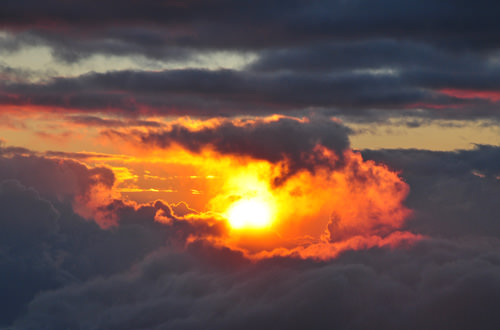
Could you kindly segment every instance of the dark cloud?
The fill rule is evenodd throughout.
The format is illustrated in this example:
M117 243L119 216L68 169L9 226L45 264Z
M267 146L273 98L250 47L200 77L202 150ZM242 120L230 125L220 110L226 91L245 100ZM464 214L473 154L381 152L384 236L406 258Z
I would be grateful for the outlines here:
M313 106L333 107L338 106L346 106L350 108L363 107L402 106L408 102L416 102L425 100L426 94L412 89L402 90L397 79L393 77L385 77L381 79L365 74L343 74L327 77L281 73L277 75L255 74L229 70L205 70L187 69L156 72L125 71L100 74L89 74L74 78L58 78L44 84L10 84L4 87L4 94L0 96L0 102L13 105L35 105L49 107L60 107L68 109L96 111L100 110L131 111L138 112L142 107L153 111L173 113L180 109L186 113L216 114L227 113L238 114L247 110L251 113L296 109Z
M0 283L1 290L6 297L0 305L2 316L0 320L0 325L11 322L18 317L19 313L38 291L56 288L63 284L68 276L57 269L55 260L53 260L46 254L47 250L45 244L58 230L58 212L47 200L43 200L34 189L28 189L14 180L0 182L0 269L2 276Z
M378 248L356 251L347 251L331 261L302 260L291 257L277 257L250 262L240 252L214 245L207 237L221 237L225 230L216 220L204 219L184 204L170 206L163 202L140 205L118 200L102 206L102 210L117 215L117 225L106 230L77 216L70 203L42 196L35 189L24 186L31 178L17 173L16 179L0 183L0 225L4 236L0 241L1 288L11 298L3 303L1 323L14 329L67 329L77 327L87 329L236 329L302 328L328 329L332 327L355 329L440 329L444 327L497 329L499 320L495 307L500 301L500 248L496 198L498 182L500 147L480 146L473 150L454 152L433 152L417 150L396 150L364 151L364 156L375 160L388 162L391 167L403 170L402 175L412 186L408 203L416 214L407 226L409 230L427 235L426 239L404 248ZM22 163L19 158L33 159L29 155L14 157L10 155L3 163ZM3 178L8 177L5 164L0 170ZM278 125L294 125L286 120ZM45 175L54 176L54 172L47 171Z
M390 0L374 3L368 0L351 2L341 1L238 1L190 1L180 4L176 1L161 2L143 1L140 6L134 1L120 1L120 12L116 12L116 1L102 1L98 9L83 1L67 3L55 0L49 1L43 6L32 0L3 2L1 23L13 31L26 30L57 31L61 34L69 34L78 37L66 49L78 49L78 42L89 37L99 40L114 39L132 44L137 43L137 47L145 52L161 42L176 45L195 47L237 49L287 46L329 40L360 40L384 36L390 38L422 40L453 48L466 49L472 46L479 49L490 49L498 46L500 40L494 31L498 24L496 15L500 9L496 3L488 0L476 1L473 5L449 0L437 3L433 1L413 1L406 3ZM89 34L78 32L69 27L84 28ZM99 49L106 52L106 46ZM159 34L158 30L168 33Z
M80 152L72 152L54 151L50 151L50 150L45 152L41 155L51 158L49 157L62 158L66 158L74 160L92 159L99 158L105 159L108 158L127 158L127 156L122 155L108 154L102 153Z
M152 204L137 205L114 199L98 207L100 214L115 218L119 225L105 231L93 221L84 220L76 211L74 199L100 180L101 168L89 169L75 161L51 159L30 155L19 155L14 157L0 157L0 268L1 272L0 287L6 298L1 305L0 326L9 324L24 312L28 302L43 291L84 282L100 277L118 273L130 268L152 251L169 246L173 249L183 246L189 237L223 236L226 230L220 222L207 218L202 220L192 216L188 219L175 215L169 205L159 201ZM182 210L182 205L176 205L175 209Z
M228 1L146 2L121 1L119 14L115 10L117 3L111 0L100 3L98 10L83 1L50 1L42 7L33 0L2 2L0 22L7 33L0 38L3 51L18 51L29 45L48 45L57 58L72 62L97 54L143 57L166 61L195 61L205 55L229 51L257 55L257 61L237 71L184 69L159 72L134 72L128 71L85 75L73 78L59 78L39 84L25 83L22 72L3 71L10 77L0 89L0 104L15 106L38 106L44 110L63 109L81 112L160 113L170 115L254 115L316 108L345 115L366 117L376 121L386 116L399 116L409 113L431 118L498 118L498 99L476 93L487 90L498 94L499 82L498 50L499 46L497 15L500 9L495 2L483 0L470 4L454 1L413 1L403 3L391 0L381 2L361 1ZM377 110L377 115L367 116L369 110ZM458 90L453 93L441 93L447 89ZM464 97L464 92L472 92L472 96ZM85 121L96 125L97 120Z
M72 199L78 196L84 198L88 197L92 189L97 186L101 186L108 189L112 187L115 179L112 171L103 167L88 168L82 164L72 160L51 159L34 155L31 151L17 148L8 147L0 149L0 180L11 179L19 180L22 184L33 187L45 197L49 198ZM11 157L2 156L4 153L11 154Z
M410 229L417 231L424 234L449 237L463 236L488 235L498 236L500 232L500 223L498 219L498 203L497 198L500 193L500 168L499 164L500 154L500 148L492 146L478 146L474 149L451 152L437 152L422 150L376 150L362 152L365 157L387 164L396 170L402 171L402 176L411 188L406 204L415 211L414 217L407 222Z
M2 224L1 241L3 245L14 247L22 249L24 242L32 242L39 239L42 240L48 237L57 230L57 221L58 213L48 201L41 199L36 190L23 187L18 181L14 180L1 181L0 192L2 201L1 205L3 217L2 218ZM8 210L10 214L7 215ZM35 222L32 220L36 218Z
M456 329L468 329L478 326L485 329L495 329L499 320L494 307L499 300L498 283L499 268L498 259L498 245L464 247L444 241L430 241L421 243L408 251L392 251L381 249L348 253L333 262L318 263L287 259L268 260L254 265L246 263L237 254L216 250L210 252L211 258L226 261L218 266L213 260L209 263L194 252L178 253L160 251L146 259L131 271L42 294L33 300L25 317L15 323L19 328L28 329L42 328L63 329L76 327L116 329L248 329L263 328L302 329L306 328L329 329L334 325L341 329L438 329L452 325ZM496 246L495 253L490 250Z
M463 52L457 53L447 50L441 49L425 43L413 42L406 40L386 39L379 39L359 41L315 44L302 47L273 49L262 51L258 60L250 64L248 68L257 71L275 71L284 70L323 73L322 72L340 72L350 70L380 70L384 69L395 74L410 69L433 68L439 71L450 71L454 70L467 71L483 70L495 66L484 62L484 56L480 54Z
M417 108L428 109L419 116L462 118L497 117L496 101L480 95L476 97L460 97L460 90L470 91L475 89L493 91L499 89L498 68L484 67L477 71L469 72L450 70L412 69L393 74L348 71L322 75L293 72L264 73L229 70L204 70L196 69L168 70L156 72L134 71L123 71L87 74L74 78L56 78L43 83L5 83L0 90L0 104L18 107L34 107L47 111L64 110L74 112L105 112L137 115L141 113L199 115L207 116L248 114L253 115L311 109L327 109L346 116L365 115L368 110L413 110ZM91 115L79 115L70 120L91 125L121 125L119 121L104 120ZM459 91L454 94L441 93L446 89ZM134 124L150 126L155 124L147 121Z
M1 230L0 257L0 268L2 272L0 286L6 298L1 305L2 311L0 325L8 324L23 313L27 304L40 292L78 283L99 276L115 273L127 269L149 252L166 243L165 227L154 222L154 209L150 208L149 213L141 208L136 211L140 220L133 224L128 222L119 228L106 231L98 227L95 223L84 220L74 212L70 204L42 199L35 189L26 187L14 180L0 182L0 224Z
M147 1L138 8L134 2L122 2L120 15L114 12L114 1L106 1L98 13L83 2L72 2L70 6L53 0L43 8L31 1L2 4L4 26L16 31L2 38L6 49L19 50L23 44L50 44L55 54L67 60L73 60L99 53L122 55L137 54L166 59L187 59L201 48L209 50L244 49L255 51L260 58L247 69L270 72L274 74L258 74L247 72L182 70L159 73L129 72L83 76L76 79L58 79L45 85L22 84L5 88L0 102L12 105L35 105L86 111L119 111L138 112L147 108L165 113L220 114L276 112L314 107L334 109L344 114L355 114L357 109L445 109L425 112L427 116L489 117L497 115L495 105L481 97L476 100L457 98L438 93L440 89L451 88L470 90L498 90L498 65L489 49L497 50L498 38L490 33L496 25L495 4L487 1L475 2L472 7L453 2L414 2L405 5L389 0L385 3L326 1L284 3L277 1L262 3L216 1L203 3L195 1L180 5L176 2L156 3ZM392 74L380 74L380 69L389 69ZM260 29L249 28L259 24ZM370 74L359 71L372 70Z
M84 115L74 115L67 117L68 121L86 126L109 127L113 128L118 127L129 127L133 126L152 127L161 127L163 124L157 121L143 120L128 120L112 119L108 119L102 118L98 116Z
M0 156L4 159L10 159L14 158L26 160L26 157L32 157L31 160L38 159L45 159L45 161L50 162L49 158L55 158L58 160L54 162L54 166L61 158L69 159L69 164L73 160L78 160L96 158L119 158L124 159L128 158L128 156L117 154L113 154L90 152L69 152L49 150L44 152L38 152L25 148L21 147L9 146L3 146L2 140L0 140ZM7 172L11 175L16 176L11 172ZM106 186L109 186L110 180ZM33 164L34 168L37 164Z
M500 147L484 146L453 152L434 152L422 150L365 150L362 157L389 164L411 186L406 204L414 213L401 229L427 237L407 247L346 251L331 261L300 260L293 257L276 257L250 262L242 253L216 244L228 231L218 218L191 210L187 204L170 205L161 201L141 205L108 196L94 205L84 220L79 203L93 201L94 188L110 193L115 180L112 170L102 167L90 168L74 160L108 156L85 153L38 152L2 145L0 149L0 290L2 294L0 326L15 329L380 329L499 329L500 321L497 311L500 300L500 228L498 202L500 191ZM0 63L0 105L7 109L72 112L63 117L72 123L109 129L106 134L119 134L130 126L147 126L150 133L139 134L143 144L167 147L176 143L196 153L207 146L220 153L288 163L288 176L302 169L313 171L317 165L332 166L315 147L320 144L339 155L348 148L350 129L322 115L339 114L363 121L378 121L410 114L422 117L405 123L410 127L431 123L433 118L474 119L498 119L499 90L500 4L495 1L346 1L342 0L200 1L64 1L6 0L0 4L0 52L21 52L30 46L48 46L57 60L74 63L94 55L117 55L165 61L193 61L214 52L255 53L256 61L238 70L190 68L159 71L120 71L48 78L49 74ZM273 121L220 121L220 125L193 130L181 125L165 127L155 122L132 119L129 115L249 116L273 113L299 113L305 110L321 113L302 122L286 117ZM96 223L105 219L114 225L104 229Z
M314 171L316 167L324 166L334 168L342 165L342 152L349 147L348 135L351 131L345 126L329 118L321 116L313 116L304 122L297 119L284 117L271 121L258 120L245 122L241 124L229 121L225 121L214 127L208 127L194 130L182 125L174 125L167 130L145 134L140 137L143 144L167 148L176 143L193 152L200 152L207 147L221 154L227 154L264 160L274 163L284 162L284 167L283 177L276 178L276 184L300 170ZM336 164L331 164L331 158L324 156L321 150L316 149L317 146L323 146L336 153L338 158Z

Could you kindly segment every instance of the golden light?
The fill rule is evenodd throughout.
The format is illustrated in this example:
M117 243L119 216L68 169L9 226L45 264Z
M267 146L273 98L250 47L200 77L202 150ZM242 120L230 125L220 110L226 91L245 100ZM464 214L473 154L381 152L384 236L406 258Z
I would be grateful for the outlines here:
M245 199L241 199L233 203L229 208L226 215L232 229L259 229L269 227L271 224L271 206L265 201L256 197L257 198Z
M402 204L408 193L408 185L394 172L384 165L363 159L360 153L346 150L342 155L319 145L315 149L311 161L318 155L320 162L314 171L303 170L296 173L278 186L274 184L276 178L281 178L289 165L286 158L281 164L239 155L220 153L208 147L200 151L192 152L174 143L166 149L146 149L139 143L140 147L134 147L134 157L127 158L126 164L136 171L116 171L119 181L136 185L146 184L133 173L139 173L144 164L155 173L163 174L164 180L156 182L159 188L176 190L163 197L173 203L186 202L190 208L200 212L187 215L186 221L200 217L225 222L220 236L207 238L213 242L242 252L257 259L277 255L298 255L305 258L329 259L348 249L363 249L419 239L415 235L401 230L403 223L411 212ZM184 126L192 130L205 127L218 127L224 123L215 120L210 122L189 122ZM339 168L324 166L325 162L335 165L342 156L342 164ZM158 198L157 193L149 195ZM128 153L131 145L126 145Z

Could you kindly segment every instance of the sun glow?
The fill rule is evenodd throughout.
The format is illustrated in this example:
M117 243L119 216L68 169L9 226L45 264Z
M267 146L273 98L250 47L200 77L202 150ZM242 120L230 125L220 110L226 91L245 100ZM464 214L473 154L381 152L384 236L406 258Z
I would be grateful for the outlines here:
M235 202L231 205L227 212L227 218L232 229L241 229L246 228L259 229L269 227L271 223L271 208L267 202L258 198L253 198L249 199L242 199Z
M152 163L159 164L157 169L149 163L148 167L159 173L164 169L164 159L175 159L175 163L165 175L169 175L178 182L179 190L177 202L187 200L190 208L199 212L186 215L186 221L199 217L213 220L206 229L220 231L220 236L208 238L217 244L238 250L250 257L260 258L265 256L294 254L306 257L329 259L348 249L358 249L375 246L384 246L418 238L399 230L410 212L402 203L408 193L408 186L399 177L397 173L382 165L362 158L361 154L348 150L342 154L343 162L342 166L333 170L327 166L319 166L312 171L306 170L299 171L280 184L275 186L275 178L280 177L287 164L230 155L221 155L209 149L194 154L176 145L166 150L157 150L149 155L139 155ZM326 149L321 153L322 161L329 158L333 164L339 156ZM193 195L191 189L195 189L201 193ZM170 184L166 179L162 184ZM323 151L319 147L315 152Z

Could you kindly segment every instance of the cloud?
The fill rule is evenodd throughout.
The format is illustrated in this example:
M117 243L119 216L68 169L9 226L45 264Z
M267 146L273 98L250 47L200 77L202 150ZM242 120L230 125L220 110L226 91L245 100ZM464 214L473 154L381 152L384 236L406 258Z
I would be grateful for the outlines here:
M0 182L0 224L2 236L0 247L0 268L3 274L0 283L1 290L10 298L1 303L2 313L0 325L8 324L23 313L27 304L40 292L78 283L94 277L114 273L128 268L150 251L165 244L164 226L154 227L154 211L149 214L140 208L137 212L141 214L139 224L125 224L113 231L102 230L93 222L86 221L76 214L69 203L64 203L42 199L34 188L28 188L13 179Z
M224 214L235 201L260 196L268 203L276 222L260 245L243 234L239 239L224 239L217 244L243 250L250 258L268 257L274 255L296 255L306 258L332 258L347 249L355 249L376 246L394 246L420 239L418 235L399 231L405 219L411 212L402 204L408 192L408 187L397 174L380 164L364 160L359 154L349 149L348 135L351 131L337 120L321 116L300 119L288 117L276 116L263 119L232 120L220 119L205 121L171 123L168 128L149 132L124 132L112 131L107 133L127 140L141 148L147 147L152 151L186 150L200 169L219 167L223 185L214 193L209 202L210 210Z
M236 5L230 1L188 2L181 5L175 1L156 3L148 0L139 6L133 1L120 1L121 12L117 15L113 0L100 3L99 14L84 1L73 2L69 5L50 0L43 9L32 0L23 0L16 4L3 4L1 21L3 28L0 43L4 51L17 52L32 46L50 48L57 61L75 62L98 55L114 55L140 62L139 58L161 62L160 69L174 63L181 64L177 70L152 71L136 70L111 71L98 74L89 66L87 74L69 78L61 74L49 81L47 73L29 72L21 67L12 68L4 64L0 70L7 80L0 88L0 104L10 109L76 112L78 121L92 125L121 125L117 122L92 119L96 113L140 115L145 114L222 116L255 115L301 111L314 109L351 117L367 117L374 121L408 114L428 118L452 118L457 119L498 118L498 97L499 83L498 49L500 40L492 31L498 24L494 13L497 5L485 0L467 6L451 1L442 1L438 4L428 0L404 5L396 1L388 0L374 4L368 1L273 1L241 2ZM243 56L250 54L257 60L237 70L212 69L206 70L195 69L201 60L216 53L223 57L229 52ZM37 83L29 83L25 77L46 77Z
M169 205L163 202L140 205L118 199L101 207L117 216L117 225L106 230L76 214L71 203L59 200L50 190L41 193L18 182L29 182L18 171L15 179L0 183L0 208L2 233L9 233L1 241L0 266L3 275L0 285L14 299L3 305L2 324L15 329L65 329L77 326L88 328L198 329L202 327L222 329L247 328L330 328L332 324L353 329L390 329L413 328L440 329L451 324L458 329L469 329L475 326L494 329L497 321L496 306L500 296L498 289L500 243L496 237L496 207L494 188L498 171L498 147L480 146L474 150L454 152L431 152L415 150L364 151L364 157L387 161L391 167L403 169L402 175L412 186L407 204L414 208L415 216L402 228L428 236L407 245L374 244L356 250L348 249L340 251L335 259L301 259L297 254L275 255L251 261L241 252L210 239L226 235L224 226L217 220L188 210L186 205ZM27 156L3 158L2 178L7 178L5 163L42 163L49 160ZM465 204L461 217L453 217L451 205ZM51 167L47 174L54 176L65 167ZM476 186L474 193L457 192L461 183L466 190ZM435 197L440 197L441 211L437 208ZM43 185L32 180L43 191Z
M276 72L257 72L251 71L186 69L155 71L116 71L104 73L92 73L70 78L60 77L37 83L11 83L0 85L0 103L10 109L22 108L28 111L54 111L74 113L96 113L121 114L137 116L143 114L222 116L253 115L321 109L347 116L359 116L375 109L382 116L395 110L412 112L416 109L430 110L421 112L419 116L435 118L465 118L496 117L495 107L498 100L484 95L479 91L495 91L499 89L497 76L500 71L496 65L481 65L471 66L469 71L464 71L460 60L456 66L444 71L441 66L418 68L408 67L393 74L377 68L358 71L354 70L324 74L280 71ZM76 115L70 120L89 125L117 125L120 123L88 115ZM477 90L477 97L464 97L459 93ZM155 123L144 121L136 123L151 126Z
M406 204L415 211L415 218L406 223L410 228L424 234L451 237L457 236L494 235L500 234L500 229L497 219L498 208L496 198L499 193L498 179L500 172L498 161L500 154L500 148L492 146L480 145L471 150L462 150L454 152L436 152L421 150L395 150L367 151L363 153L365 157L389 164L391 168L402 171L402 176L411 188Z
M331 73L352 70L365 71L371 71L375 74L382 75L397 75L408 70L431 68L437 71L468 70L473 68L477 70L484 70L489 66L484 61L480 54L455 52L430 45L424 42L405 40L397 40L389 38L375 38L366 40L352 41L344 41L274 49L269 49L261 52L259 58L248 66L249 70L264 71L274 71L287 70L303 72L314 72L318 74L327 72Z
M498 121L500 79L498 2L481 0L466 4L460 1L341 1L263 0L249 1L100 1L98 5L87 1L19 0L0 3L0 53L8 55L0 64L0 104L4 128L26 130L36 126L40 112L55 112L72 127L78 125L159 153L181 147L192 168L203 170L204 164L216 159L232 160L227 164L208 163L225 175L218 201L225 204L256 194L254 187L237 175L252 173L271 193L268 202L282 202L283 222L274 225L280 230L260 234L253 248L234 235L221 214L199 211L184 202L173 204L163 201L137 203L122 198L116 188L116 177L111 168L85 165L79 161L119 162L133 159L107 154L50 151L43 153L0 143L0 291L6 297L0 305L0 327L16 329L307 329L499 329L500 294L499 147L481 145L471 150L436 152L421 150L350 150L349 135L354 133L331 115L361 121L405 122L409 127L434 123L433 118ZM50 50L58 74L28 69L22 54ZM198 69L212 54L223 57L230 54L254 59L244 67ZM135 70L93 72L101 57L134 63ZM200 121L163 123L158 118L180 115L198 117ZM58 132L39 131L39 136L54 138ZM217 158L202 159L207 148ZM68 75L76 68L85 74ZM259 165L243 167L246 160Z
M157 121L143 120L126 120L112 119L102 118L98 116L84 115L75 115L73 116L68 116L68 121L85 126L110 127L108 128L137 126L142 127L161 127L163 124Z
M152 251L169 246L173 249L182 248L190 237L224 236L225 227L221 222L204 215L193 214L186 205L181 204L170 206L162 202L138 205L132 202L108 199L101 200L99 194L95 195L94 188L101 185L106 189L111 189L114 177L110 170L103 168L89 168L73 160L40 157L21 148L3 147L0 162L0 266L3 275L0 286L9 298L1 306L3 312L0 318L0 325L7 325L23 313L28 302L42 291L79 283L101 276L106 276L128 269ZM116 223L112 229L106 230L101 227L110 218ZM88 210L92 221L85 220L81 215L88 216ZM179 214L172 212L173 207Z
M20 181L24 185L35 188L42 196L46 198L72 202L78 209L81 214L88 217L97 215L93 212L95 212L99 204L112 197L111 189L114 183L115 178L112 171L103 167L88 168L84 165L75 161L67 159L63 160L55 159L51 159L30 154L28 150L28 155L20 155L17 153L10 157L0 156L0 180L11 179L15 179ZM5 148L1 150L2 154L5 152L17 152L21 150Z
M245 121L241 122L223 121L216 126L197 129L190 128L179 124L173 125L166 130L148 133L140 136L141 143L167 149L173 145L179 145L192 152L199 153L205 149L210 148L217 153L269 161L273 163L282 163L284 169L282 178L277 178L277 183L300 170L307 170L314 171L315 167L320 166L332 167L340 166L342 154L349 146L348 136L350 129L331 119L318 116L302 120L284 117L279 117L275 119ZM337 158L337 164L333 164L330 158L324 155L318 146L323 146L334 152Z
M401 107L408 103L430 101L428 93L400 85L399 79L392 77L377 78L367 74L340 74L327 77L301 74L281 73L272 75L230 70L213 70L186 69L155 72L139 71L121 71L105 73L92 73L73 78L57 78L42 84L14 84L4 85L0 98L2 104L12 106L36 106L41 108L64 109L68 111L102 111L122 113L136 113L147 112L169 114L212 114L236 115L242 113L254 114L296 110L312 107L346 107L352 109L362 109L368 107ZM443 94L440 99L447 100L451 98Z
M436 3L432 1L422 1L404 5L398 1L388 0L375 4L368 1L349 2L341 1L288 2L284 0L247 2L236 4L230 1L191 2L180 4L174 0L160 4L153 1L143 1L139 7L134 1L122 1L120 14L115 12L115 1L106 1L100 4L98 12L83 0L64 5L58 1L49 1L42 7L33 0L25 0L14 3L3 4L1 22L12 31L41 31L42 40L49 42L56 40L51 33L56 32L66 37L70 43L66 48L80 50L77 44L83 40L115 40L106 47L100 47L98 51L105 52L118 43L135 44L136 48L146 52L160 43L178 46L236 49L272 47L302 44L327 40L358 40L382 37L400 39L421 40L451 48L464 49L473 45L476 49L491 49L498 46L498 36L491 32L498 23L494 14L497 5L488 0L480 1L468 6L451 1ZM88 30L91 35L82 34L80 29ZM170 31L161 35L159 31ZM254 29L256 25L262 29ZM69 36L77 37L71 40Z
M2 276L0 287L8 299L1 304L2 314L0 325L11 322L18 316L20 311L34 296L38 291L52 289L65 283L65 273L59 271L55 265L55 261L46 255L47 249L45 244L58 230L58 223L59 213L49 201L40 198L39 194L33 189L28 189L15 180L7 180L0 183L0 265Z
M82 170L83 165L68 161L19 156L14 158L2 158L0 186L0 268L3 274L0 286L9 299L5 300L1 307L3 312L0 318L0 325L9 324L23 313L28 302L42 291L83 282L96 277L108 275L128 269L150 252L165 246L183 246L188 237L199 235L206 237L223 232L224 227L214 222L211 226L208 218L203 221L192 219L184 220L173 215L170 206L161 202L139 205L116 200L106 205L99 204L93 214L103 217L99 221L111 217L120 224L111 230L104 230L94 222L83 219L80 215L80 205L67 196L78 198L83 186L71 185L72 175L80 175L86 172L70 172L76 167ZM19 168L35 165L37 173L48 181L34 181L25 171L9 172L8 165L14 165ZM157 221L157 217L165 216L165 211L171 212L171 223ZM48 182L62 183L61 185L45 186ZM19 181L33 186L27 187ZM86 198L96 198L93 194Z
M24 242L47 238L57 230L57 223L58 213L48 201L41 199L36 190L23 187L17 180L7 180L1 182L0 191L2 198L2 244L9 246L15 246L21 248ZM36 218L36 222L31 221Z
M478 325L486 329L493 329L497 319L494 307L498 299L498 265L494 260L496 254L485 247L464 247L441 241L422 242L408 251L391 251L380 249L347 254L332 262L314 263L290 259L273 259L254 264L245 263L238 255L228 255L223 251L211 251L212 259L216 256L227 262L222 265L209 264L195 252L179 253L160 251L146 259L132 271L39 295L30 305L26 317L17 323L18 328L29 329L42 326L61 329L84 324L87 328L156 329L196 329L202 328L235 329L275 328L300 329L311 326L317 329L328 329L333 324L341 328L362 329L395 329L421 327L428 329L439 329L452 323L456 329L466 329ZM436 317L436 312L444 312L445 318ZM479 302L489 299L486 306Z

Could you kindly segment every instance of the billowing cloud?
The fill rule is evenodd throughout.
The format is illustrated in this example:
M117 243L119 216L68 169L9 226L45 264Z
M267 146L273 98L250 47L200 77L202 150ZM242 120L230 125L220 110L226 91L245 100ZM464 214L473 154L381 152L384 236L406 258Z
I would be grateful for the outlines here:
M42 326L58 329L69 328L83 324L89 328L154 329L193 329L206 328L229 329L279 328L300 329L313 326L318 329L328 329L334 324L342 328L363 329L394 329L420 327L428 329L439 329L452 323L456 329L468 329L475 326L493 330L497 318L494 306L498 301L498 265L495 261L496 254L483 247L461 247L445 242L431 241L423 243L408 251L394 252L379 249L348 254L331 263L309 263L291 259L275 259L253 265L245 262L239 255L227 251L202 249L205 253L199 254L196 248L185 254L160 251L144 260L131 271L46 293L38 296L30 305L26 316L15 324L20 328L33 329ZM440 317L436 317L436 311L441 311ZM491 303L483 306L484 299Z
M407 205L415 210L414 218L407 223L410 228L424 234L452 237L456 236L495 235L500 234L500 225L497 220L497 198L500 192L499 187L500 168L497 161L500 156L499 148L491 146L477 146L473 149L451 152L436 152L421 150L374 150L364 152L365 157L386 163L394 169L401 170L411 189L407 201Z
M163 157L175 156L179 149L188 152L191 162L201 169L208 168L221 178L222 186L212 191L208 209L221 214L228 219L231 227L234 220L229 213L234 205L249 203L253 208L262 205L271 214L274 224L259 235L266 238L259 241L251 234L236 234L218 241L219 245L240 249L253 259L275 255L295 255L305 258L329 259L348 249L368 248L375 246L395 246L403 242L413 242L421 237L412 233L399 231L410 212L403 204L409 188L398 175L383 165L370 161L364 161L360 154L349 149L348 134L352 132L336 119L320 116L299 119L289 117L275 116L261 119L243 119L239 120L217 119L203 121L174 123L165 128L147 132L123 130L107 131L108 136L131 142L134 146L155 152L159 148L166 153Z
M50 159L34 155L20 155L16 153L11 157L0 157L0 180L11 179L19 180L23 184L29 187L33 187L45 197L59 200L72 202L79 210L80 214L84 215L88 217L95 216L99 205L112 197L111 187L113 186L115 178L112 171L104 167L88 168L82 164L68 159L64 160ZM7 153L14 151L7 149L0 149L1 155ZM105 223L103 221L103 225L110 225Z
M0 328L10 329L431 329L498 329L500 296L499 147L479 145L469 150L441 151L419 150L353 150L349 139L373 122L386 124L372 133L384 135L384 129L419 127L421 133L448 120L458 129L477 131L483 123L493 130L499 119L500 91L500 5L493 1L374 1L314 0L116 1L4 0L0 5L0 148L0 293Z
M498 158L498 148L482 146L475 150L450 153L436 153L420 151L365 151L364 157L387 161L391 167L403 169L403 176L413 185L408 202L415 210L412 220L398 229L409 228L428 237L396 248L388 241L391 235L373 244L357 239L361 249L341 249L334 260L302 259L299 253L273 254L251 261L240 251L218 243L227 233L224 223L188 209L185 205L169 205L163 202L140 205L117 199L103 208L117 216L116 226L104 229L78 216L70 203L62 201L51 190L42 194L24 185L31 179L18 173L15 180L5 180L0 186L1 232L10 234L1 241L2 250L0 266L4 275L0 284L17 299L3 306L2 324L12 324L13 329L31 329L40 328L63 329L78 326L100 328L195 329L201 327L227 329L277 326L297 329L313 325L317 328L326 328L334 324L355 329L371 328L396 329L418 325L427 329L439 329L458 318L455 328L464 330L476 325L486 329L496 324L496 303L498 299L498 241L495 237L495 219L483 217L496 211L493 190L498 170L490 160ZM466 202L456 191L463 179L480 194L468 194L469 203L461 218L450 217L448 205ZM366 183L377 178L376 172L393 173L367 163L358 156L358 167L352 175L359 176L367 166ZM3 163L20 162L21 156L41 163L40 157L11 155ZM330 243L339 242L340 233L331 221ZM358 190L372 208L368 190L352 184L353 191ZM49 177L65 171L62 167L48 168ZM437 212L433 196L440 195L442 211ZM318 246L311 245L301 253L305 255ZM3 179L11 175L5 174L6 165L2 169ZM481 304L487 298L492 307ZM468 216L471 225L463 226ZM384 231L384 225L379 224L378 231ZM424 180L430 171L434 176ZM439 310L443 318L435 317ZM325 311L324 305L333 306Z
M189 237L222 235L226 229L223 224L207 217L200 219L189 217L180 205L174 206L182 215L178 216L169 205L161 202L139 205L109 198L101 199L102 193L95 193L95 185L103 184L101 174L108 174L112 182L113 174L110 170L102 168L89 169L82 164L75 161L18 155L13 157L1 157L0 178L0 226L1 230L0 255L0 268L3 274L0 287L10 298L0 305L3 311L0 325L8 324L21 315L29 301L41 291L79 283L98 276L104 276L127 269L150 252L162 247L182 247ZM110 224L114 224L113 229L105 230ZM37 173L38 180L33 179L33 172ZM112 189L105 185L101 189ZM8 151L13 154L13 147Z
M301 120L293 118L279 117L261 120L251 120L238 122L224 121L215 126L203 127L199 129L193 128L179 124L172 125L168 129L150 133L140 136L141 143L167 149L173 145L179 145L192 152L199 153L208 147L217 153L245 157L268 161L272 163L281 163L284 168L281 178L276 178L278 182L300 170L314 171L315 167L338 167L342 162L342 152L349 147L348 134L352 131L337 121L326 117L319 116ZM337 157L336 163L322 152L319 146L323 146L334 152Z
M99 185L108 188L112 188L114 181L114 176L113 172L106 168L100 167L89 169L80 163L70 160L62 160L52 159L36 156L20 156L16 155L12 157L1 157L0 170L0 179L9 179L7 178L21 179L24 184L34 187L45 195L53 197L55 196L60 198L81 196L84 197L89 194L92 188ZM39 175L43 173L46 175Z

